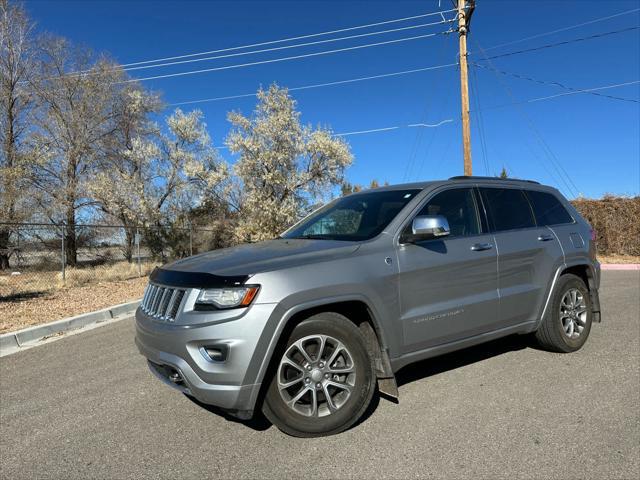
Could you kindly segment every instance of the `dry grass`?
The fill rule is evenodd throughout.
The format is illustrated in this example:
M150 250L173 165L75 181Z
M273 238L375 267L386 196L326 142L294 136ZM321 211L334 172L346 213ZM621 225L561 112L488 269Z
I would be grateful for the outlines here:
M602 255L598 254L598 261L603 264L640 264L640 256L628 255L616 255L618 254Z
M0 302L19 300L24 297L28 297L58 290L100 283L127 280L139 277L137 263L119 262L115 264L88 268L68 268L65 273L65 281L63 282L61 273L54 271L29 271L14 275L8 274L0 275ZM151 262L141 264L142 276L146 278L157 264Z
M14 301L0 301L0 333L3 333L76 315L105 308L117 304L135 300L141 298L147 281L146 277L110 282L95 283L77 287L56 289L31 296L26 296Z
M147 276L156 265L155 263L146 263L142 265L142 277L139 277L138 266L127 262L121 262L112 265L89 268L67 268L64 284L60 272L25 272L18 275L0 275L0 333L19 329L97 310L121 303L141 298L147 281Z
M56 273L56 279L58 287L66 288L86 285L97 281L102 282L119 281L140 277L137 263L120 262L115 264L109 265L99 266L91 268L71 268L66 270L65 275L65 281L63 282L61 273ZM141 268L142 276L148 276L157 265L154 263L142 263Z

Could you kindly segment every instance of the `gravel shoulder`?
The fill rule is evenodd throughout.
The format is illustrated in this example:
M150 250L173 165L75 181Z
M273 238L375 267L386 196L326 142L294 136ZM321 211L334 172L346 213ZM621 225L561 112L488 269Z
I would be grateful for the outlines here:
M511 337L415 364L399 372L400 404L380 400L363 423L339 435L321 439L294 439L263 422L239 423L200 406L153 378L133 343L133 321L126 320L0 359L0 478L116 478L503 478L507 479L552 478L640 478L640 272L604 272L602 290L603 323L595 325L583 350L567 355L544 352L530 347L523 337Z
M141 298L148 279L145 277L127 280L98 283L49 291L45 291L33 296L25 296L13 301L0 301L0 333L4 333L85 313L94 311Z

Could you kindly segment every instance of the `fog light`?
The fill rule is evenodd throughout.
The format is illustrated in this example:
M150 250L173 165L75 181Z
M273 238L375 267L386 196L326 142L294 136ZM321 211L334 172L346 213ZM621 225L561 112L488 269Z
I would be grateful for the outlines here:
M212 346L206 346L201 349L205 358L211 361L216 362L222 362L226 361L227 356L228 352L228 347L225 345L216 345Z

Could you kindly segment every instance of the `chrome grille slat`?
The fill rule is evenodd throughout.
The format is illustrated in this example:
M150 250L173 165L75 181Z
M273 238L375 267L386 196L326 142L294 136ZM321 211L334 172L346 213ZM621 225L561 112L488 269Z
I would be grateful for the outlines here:
M167 286L162 286L151 283L149 283L145 291L141 305L141 308L144 313L158 320L174 322L178 313L186 292L186 290Z
M148 301L147 310L147 311L151 313L153 304L158 293L158 287L154 285L152 285L152 290Z
M169 321L174 321L176 317L179 310L181 304L185 295L186 290L179 290L176 292L178 292L173 304L172 308L168 315L169 317Z
M151 310L154 316L157 314L160 303L161 300L165 290L163 287L158 287L157 292L157 294L155 295L153 303L151 307Z
M165 288L158 307L157 316L164 319L168 305L170 299L173 294L173 289Z
M155 291L155 286L151 284L149 284L145 293L145 296L143 300L143 310L148 310L150 297L152 296L154 289Z
M168 303L164 314L164 318L170 321L172 321L172 320L169 314L172 312L175 301L179 290L175 289L172 293Z

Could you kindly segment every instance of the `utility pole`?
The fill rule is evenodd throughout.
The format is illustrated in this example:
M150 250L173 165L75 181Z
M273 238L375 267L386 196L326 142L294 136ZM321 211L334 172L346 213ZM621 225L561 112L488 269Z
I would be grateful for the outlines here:
M468 176L472 175L471 140L469 109L468 76L467 53L467 36L471 15L475 6L475 0L457 0L457 7L459 42L460 73L461 93L462 132L464 167L464 175Z

